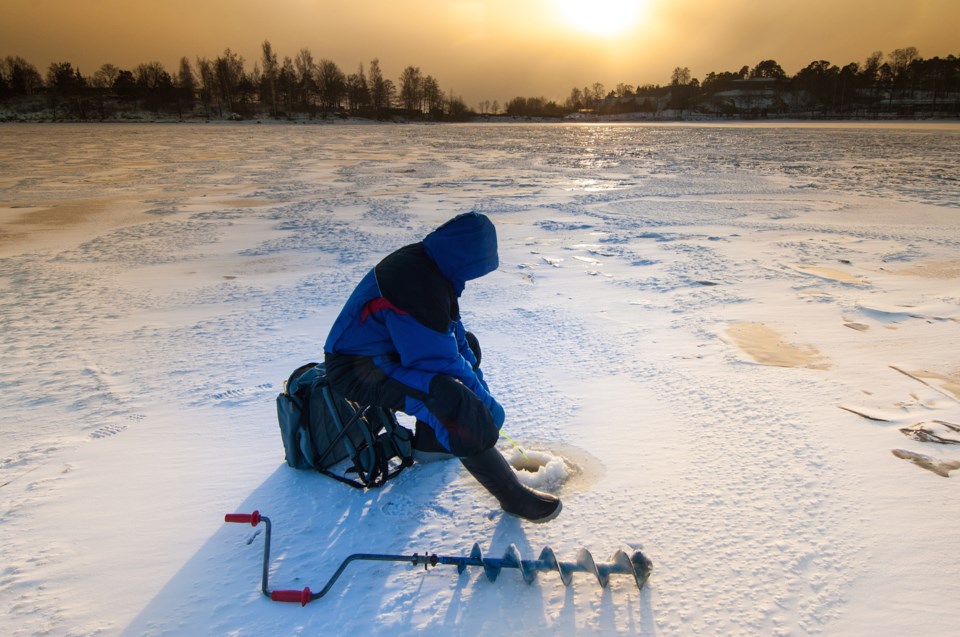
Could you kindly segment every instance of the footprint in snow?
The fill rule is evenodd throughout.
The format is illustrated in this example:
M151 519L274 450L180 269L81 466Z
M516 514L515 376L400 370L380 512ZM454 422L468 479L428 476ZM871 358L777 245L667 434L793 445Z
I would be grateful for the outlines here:
M90 439L100 439L110 437L120 433L128 428L128 424L111 423L102 426L90 433ZM138 413L128 414L126 420L133 422L139 422L145 419L146 415Z
M127 425L115 424L107 424L90 433L90 438L95 439L100 439L113 436L123 431L127 428Z
M272 383L265 383L250 387L229 389L221 392L216 392L210 396L212 400L219 402L233 403L250 398L255 398L264 392L273 389Z

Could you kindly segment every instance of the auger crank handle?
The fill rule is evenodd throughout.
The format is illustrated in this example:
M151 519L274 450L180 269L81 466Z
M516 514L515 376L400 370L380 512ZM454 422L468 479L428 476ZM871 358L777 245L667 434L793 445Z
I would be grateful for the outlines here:
M259 512L256 510L249 514L241 513L230 513L225 515L224 520L227 523L248 523L256 527L260 522L262 518Z
M309 587L306 587L302 590L275 590L270 592L270 599L273 601L299 603L304 606L312 600L312 594Z

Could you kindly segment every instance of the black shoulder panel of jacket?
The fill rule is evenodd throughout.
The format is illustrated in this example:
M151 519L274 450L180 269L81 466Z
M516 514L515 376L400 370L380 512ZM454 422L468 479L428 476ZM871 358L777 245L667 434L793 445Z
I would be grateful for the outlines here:
M417 243L403 247L384 258L375 268L375 274L381 294L394 305L410 315L426 327L443 333L447 332L450 322L459 318L459 305L453 286L442 274L421 243Z

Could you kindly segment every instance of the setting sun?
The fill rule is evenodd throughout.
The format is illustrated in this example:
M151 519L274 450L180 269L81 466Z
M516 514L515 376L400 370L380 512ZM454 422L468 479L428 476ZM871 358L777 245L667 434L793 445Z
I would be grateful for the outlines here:
M572 26L580 30L599 35L614 35L627 30L635 25L645 4L642 0L554 0L557 9L564 20Z

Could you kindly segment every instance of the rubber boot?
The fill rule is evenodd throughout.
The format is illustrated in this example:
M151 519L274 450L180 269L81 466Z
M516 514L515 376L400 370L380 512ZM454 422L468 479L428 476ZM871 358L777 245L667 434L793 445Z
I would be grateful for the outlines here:
M502 454L495 448L491 448L474 456L460 458L463 465L499 502L504 511L530 521L540 523L549 521L558 516L562 508L561 500L553 495L537 491L522 484Z

